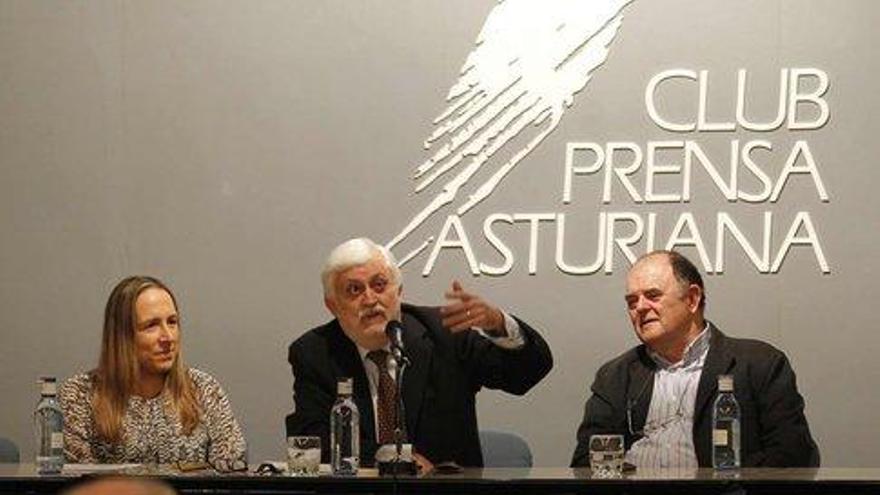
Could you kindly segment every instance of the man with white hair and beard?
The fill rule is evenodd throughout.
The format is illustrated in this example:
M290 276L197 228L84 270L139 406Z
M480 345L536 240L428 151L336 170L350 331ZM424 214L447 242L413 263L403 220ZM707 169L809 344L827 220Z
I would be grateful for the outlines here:
M368 239L359 237L342 243L329 254L322 271L325 305L335 319L305 333L289 346L289 359L294 377L294 412L286 417L287 435L312 435L321 437L323 462L329 461L329 419L340 379L353 378L353 398L360 411L361 464L372 464L378 446L394 443L393 432L397 410L386 406L397 394L394 379L396 363L390 352L390 343L385 331L388 321L401 321L403 346L410 361L402 378L406 441L413 444L417 462L424 468L437 463L453 462L461 466L482 466L474 396L483 386L521 395L538 383L552 368L551 350L539 334L526 323L502 311L479 296L464 290L457 280L445 295L449 303L441 308L410 305L401 302L403 291L401 274L390 251Z

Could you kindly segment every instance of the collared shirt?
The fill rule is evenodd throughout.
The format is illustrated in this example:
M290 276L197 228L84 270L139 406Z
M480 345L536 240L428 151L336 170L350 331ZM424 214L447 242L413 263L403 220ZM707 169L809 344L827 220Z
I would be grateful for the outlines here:
M682 359L676 363L671 363L655 352L649 351L650 356L658 366L655 374L652 394L642 438L635 442L626 454L626 461L640 467L698 467L693 440L694 409L698 386L709 348L711 334L707 324L699 335L686 347Z
M525 343L520 327L516 320L507 313L502 311L504 317L506 336L494 337L487 334L480 328L473 328L479 333L499 347L507 349L516 349L522 347ZM358 350L368 379L373 411L377 411L379 368L367 355L370 351L358 345ZM390 351L390 346L385 346L384 350L388 351L386 368L393 381L397 368L397 364ZM375 432L377 440L379 431L377 414L373 414Z

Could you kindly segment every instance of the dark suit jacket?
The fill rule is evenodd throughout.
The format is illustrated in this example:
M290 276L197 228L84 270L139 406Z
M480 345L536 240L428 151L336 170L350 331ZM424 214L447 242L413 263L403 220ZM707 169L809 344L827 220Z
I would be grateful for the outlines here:
M411 361L403 376L403 394L407 433L415 449L433 462L454 461L463 466L482 466L474 396L483 386L519 395L524 394L544 377L553 366L550 348L535 330L517 319L526 342L523 348L512 350L502 349L474 331L451 333L442 327L438 309L403 304L402 313L404 347ZM360 443L362 464L372 464L377 447L372 402L365 370L356 346L343 332L336 319L306 333L290 345L288 358L294 375L294 412L286 417L287 435L320 435L324 462L329 459L329 413L336 396L337 379L345 377L354 378L354 399L360 411Z
M795 375L784 353L765 343L756 340L728 338L710 322L710 346L700 379L695 403L693 437L697 460L700 467L711 467L712 404L716 394L718 374L733 374L735 395L741 409L741 461L743 466L810 467L819 465L819 451L811 436L804 412L804 402L797 390ZM640 345L602 366L597 373L591 389L592 395L586 403L584 417L577 433L577 444L571 464L575 466L589 466L589 437L595 433L623 434L627 450L639 438L632 433L643 430L652 394L655 363L649 356L644 345ZM627 408L632 412L632 429L628 423Z

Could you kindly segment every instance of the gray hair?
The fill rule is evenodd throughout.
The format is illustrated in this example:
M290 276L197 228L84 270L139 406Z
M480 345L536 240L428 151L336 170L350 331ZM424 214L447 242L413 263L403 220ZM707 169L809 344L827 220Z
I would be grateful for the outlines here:
M344 242L332 250L326 259L321 272L321 279L325 296L332 296L335 275L342 271L368 263L377 256L383 260L391 273L394 283L399 285L401 281L401 273L393 254L384 246L377 244L369 238L355 238Z

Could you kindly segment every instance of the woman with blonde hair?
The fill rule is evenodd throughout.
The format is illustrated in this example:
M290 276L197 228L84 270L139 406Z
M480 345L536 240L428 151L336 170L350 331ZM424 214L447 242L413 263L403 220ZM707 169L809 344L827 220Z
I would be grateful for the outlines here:
M226 466L246 460L246 444L227 397L219 383L209 374L185 365L181 354L180 323L176 300L170 289L158 279L145 276L132 276L120 281L111 293L106 305L100 357L97 369L71 377L59 389L59 400L64 416L64 443L66 461L77 463L142 463L206 462Z

